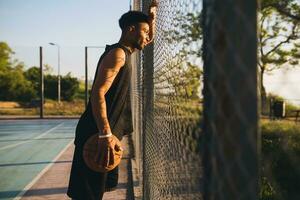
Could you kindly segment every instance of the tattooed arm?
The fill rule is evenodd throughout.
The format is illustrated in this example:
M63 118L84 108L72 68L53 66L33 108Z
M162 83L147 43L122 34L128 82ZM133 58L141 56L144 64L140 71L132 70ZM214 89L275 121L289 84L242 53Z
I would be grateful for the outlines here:
M114 80L120 69L125 63L125 52L121 48L117 48L110 51L103 59L100 64L95 82L92 91L91 96L92 112L97 124L97 126L101 134L105 135L111 133L111 130L107 116L106 103L105 99L105 95L111 86Z

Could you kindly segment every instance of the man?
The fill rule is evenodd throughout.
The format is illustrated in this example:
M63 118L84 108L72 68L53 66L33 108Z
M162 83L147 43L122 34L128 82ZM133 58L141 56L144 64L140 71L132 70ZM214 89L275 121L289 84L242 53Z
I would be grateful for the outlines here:
M111 45L107 45L105 51L99 60L89 102L87 108L81 117L76 128L75 145L75 149L70 178L68 192L68 196L76 200L98 200L102 198L105 191L109 191L116 187L118 182L118 167L107 173L101 173L93 171L86 166L83 159L83 145L88 138L95 133L99 133L99 141L100 137L104 146L101 147L102 151L96 156L95 160L99 161L104 159L104 163L108 162L108 155L113 149L122 147L117 146L111 135L114 134L117 138L121 139L123 135L131 133L133 130L131 115L130 93L129 91L130 85L131 67L129 61L130 54L137 49L141 50L153 40L154 32L154 26L156 15L156 3L154 0L149 9L149 16L137 11L130 11L126 13L120 18L119 23L122 33L121 37L118 43Z

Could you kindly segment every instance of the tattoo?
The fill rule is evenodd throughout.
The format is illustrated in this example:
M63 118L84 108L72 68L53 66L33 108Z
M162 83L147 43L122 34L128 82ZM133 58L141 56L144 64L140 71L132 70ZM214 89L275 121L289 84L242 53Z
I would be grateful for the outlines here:
M116 72L120 71L113 68L104 68L103 71L110 71L114 73L118 73Z
M106 83L112 83L114 81L110 80L109 81L109 77L107 80L106 78L104 83L108 82Z

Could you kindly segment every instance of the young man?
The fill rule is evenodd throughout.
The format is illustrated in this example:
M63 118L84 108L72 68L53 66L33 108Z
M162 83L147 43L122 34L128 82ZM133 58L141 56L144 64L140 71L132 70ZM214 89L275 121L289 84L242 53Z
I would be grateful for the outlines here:
M111 45L107 45L105 51L99 60L89 102L87 108L81 117L76 128L75 145L75 149L70 178L68 192L68 196L76 200L97 200L102 199L104 192L108 191L117 186L118 180L118 167L107 173L96 172L88 168L85 164L83 158L83 146L86 140L93 134L98 133L102 141L104 151L98 154L96 160L106 160L110 152L115 148L119 148L111 137L112 134L121 139L123 135L131 133L133 131L131 115L130 93L129 89L130 87L131 67L129 61L130 54L137 49L141 50L152 41L154 34L154 26L156 15L156 4L154 1L149 8L149 16L137 11L130 11L126 13L120 18L119 23L122 33L121 37L118 43Z

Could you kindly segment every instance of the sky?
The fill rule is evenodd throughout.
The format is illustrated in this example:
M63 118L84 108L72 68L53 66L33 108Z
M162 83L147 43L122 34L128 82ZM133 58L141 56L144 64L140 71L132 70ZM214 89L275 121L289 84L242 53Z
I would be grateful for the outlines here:
M118 26L118 20L122 14L129 10L130 0L0 0L0 41L6 41L15 53L14 57L25 64L27 68L33 66L39 66L39 46L43 46L43 62L53 67L53 73L57 73L58 59L58 50L57 46L50 46L49 41L60 46L60 69L62 76L70 72L72 75L82 79L84 78L85 60L84 46L96 46L100 48L88 48L88 53L89 79L93 78L97 62L103 51L103 46L117 42L119 39L121 32ZM289 71L281 70L266 75L265 82L267 92L278 94L300 105L300 66Z
M58 59L58 47L49 45L50 41L60 46L60 68L63 75L69 72L73 75L82 78L84 75L85 59L84 46L96 46L102 47L109 44L118 42L121 32L118 26L118 20L122 14L129 10L130 0L0 0L0 41L6 41L15 53L15 58L24 62L28 68L34 65L39 66L39 46L43 46L44 63L53 67L53 73L57 73ZM88 48L89 64L89 76L92 77L94 72L97 61L104 48Z

